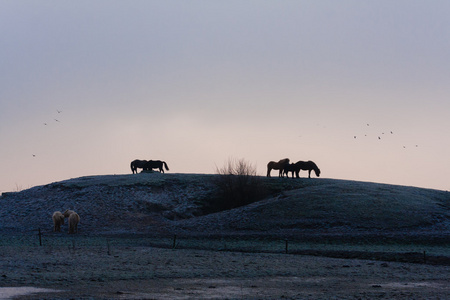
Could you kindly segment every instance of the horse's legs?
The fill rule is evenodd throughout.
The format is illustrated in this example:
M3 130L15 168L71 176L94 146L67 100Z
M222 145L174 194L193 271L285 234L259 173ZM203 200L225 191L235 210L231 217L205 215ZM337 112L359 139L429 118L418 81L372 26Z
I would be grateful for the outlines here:
M311 170L308 170L308 178L310 178Z
M271 168L268 167L267 176L268 177L270 177Z

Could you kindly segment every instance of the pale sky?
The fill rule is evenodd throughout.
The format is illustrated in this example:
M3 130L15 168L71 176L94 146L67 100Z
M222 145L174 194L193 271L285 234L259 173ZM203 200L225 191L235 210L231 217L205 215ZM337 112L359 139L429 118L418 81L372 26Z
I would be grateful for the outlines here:
M170 166L170 173L213 173L230 158L244 159L256 166L259 174L265 175L267 162L288 157L291 161L314 160L322 171L321 177L366 181L450 190L450 1L409 0L353 1L206 1L62 1L0 1L0 192L19 190L77 177L92 175L131 174L129 163L134 159L163 160Z

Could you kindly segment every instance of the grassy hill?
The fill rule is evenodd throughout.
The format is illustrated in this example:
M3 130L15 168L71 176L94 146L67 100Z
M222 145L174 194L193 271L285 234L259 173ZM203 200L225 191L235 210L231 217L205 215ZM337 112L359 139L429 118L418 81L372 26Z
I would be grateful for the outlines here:
M48 231L52 229L51 214L57 210L74 209L81 215L80 232L86 234L170 234L174 233L197 235L259 235L284 237L295 236L351 238L357 236L408 237L445 239L450 237L450 193L445 191L363 182L316 178L274 178L258 177L259 188L263 190L264 199L240 207L219 211L227 199L223 198L217 184L218 175L141 173L134 175L111 175L82 177L36 187L19 192L5 193L0 197L0 232L19 232L41 228Z

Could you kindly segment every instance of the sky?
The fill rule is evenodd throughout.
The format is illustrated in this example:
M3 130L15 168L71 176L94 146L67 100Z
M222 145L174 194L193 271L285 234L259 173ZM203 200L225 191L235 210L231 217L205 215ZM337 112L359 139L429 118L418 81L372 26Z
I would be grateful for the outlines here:
M450 17L450 0L383 0L377 1L342 0L250 1L199 1L195 0L133 1L98 0L62 1L4 0L0 5L0 192L16 191L82 176L120 174L131 174L130 162L135 159L167 161L171 173L200 173L213 174L230 159L243 159L254 166L260 175L265 175L267 162L288 158L292 161L313 160L321 170L321 177L404 185L450 191Z

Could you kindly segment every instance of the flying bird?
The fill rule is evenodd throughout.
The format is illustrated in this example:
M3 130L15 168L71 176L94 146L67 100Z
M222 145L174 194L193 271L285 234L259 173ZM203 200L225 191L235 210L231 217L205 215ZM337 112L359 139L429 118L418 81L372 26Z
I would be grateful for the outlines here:
M57 110L55 110L59 113L58 114L62 112L63 111Z
M47 126L47 123L42 123L46 126Z
M57 119L53 119L57 122L61 122Z

